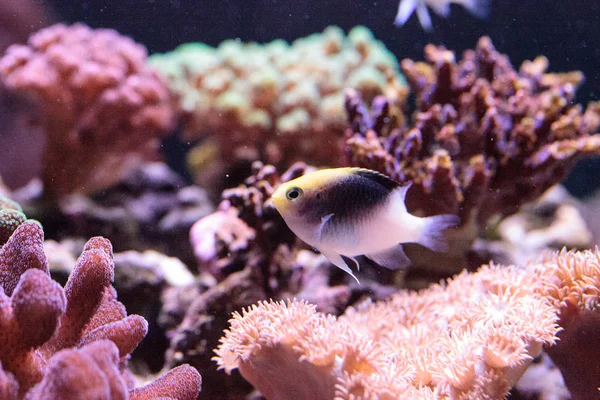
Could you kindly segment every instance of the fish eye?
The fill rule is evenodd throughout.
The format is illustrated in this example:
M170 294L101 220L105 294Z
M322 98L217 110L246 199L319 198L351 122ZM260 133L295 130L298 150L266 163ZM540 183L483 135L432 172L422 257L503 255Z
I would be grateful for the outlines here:
M293 201L299 198L303 193L302 189L298 187L293 187L289 189L286 194L287 199Z

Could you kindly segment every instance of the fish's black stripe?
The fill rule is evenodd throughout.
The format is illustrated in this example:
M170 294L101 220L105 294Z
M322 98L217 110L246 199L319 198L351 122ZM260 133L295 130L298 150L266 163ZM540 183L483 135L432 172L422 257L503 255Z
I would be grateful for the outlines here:
M390 191L396 189L402 185L400 183L379 172L367 169L355 169L352 173L370 180L384 187Z
M357 170L328 184L316 193L312 193L311 197L303 200L300 213L313 223L317 223L324 217L333 214L325 229L324 234L331 233L339 228L339 225L353 225L371 216L378 211L380 206L386 205L390 195L400 185L392 180L373 171L365 170Z

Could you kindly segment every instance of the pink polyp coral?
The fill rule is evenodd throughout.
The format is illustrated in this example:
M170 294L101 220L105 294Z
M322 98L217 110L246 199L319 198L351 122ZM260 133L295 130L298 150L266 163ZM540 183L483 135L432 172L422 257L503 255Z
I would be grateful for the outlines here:
M567 385L576 399L589 399L597 397L598 359L590 356L593 348L598 349L598 336L588 336L586 332L598 332L598 303L600 299L600 252L558 252L546 259L524 267L489 265L474 273L463 272L445 283L417 292L401 291L385 302L367 302L349 309L339 318L317 312L314 306L302 301L261 302L234 315L214 358L228 374L235 368L269 399L470 399L505 399L509 391L544 346L557 356ZM576 354L580 364L570 361L568 354Z
M171 108L169 92L161 80L146 64L146 49L113 30L103 29L94 30L80 24L69 27L59 24L42 30L32 36L27 45L12 45L0 61L0 81L10 89L27 94L38 100L46 132L43 177L45 188L50 194L59 195L75 191L92 191L112 183L132 161L155 154L160 134L173 127L174 114Z
M6 295L10 296L16 287L20 277L27 269L35 268L43 271L48 275L48 265L43 250L43 232L38 223L29 221L20 225L6 243L0 250L0 284L3 288Z
M43 230L37 222L24 221L13 233L0 250L0 398L8 400L24 399L127 399L131 390L129 374L126 367L129 356L146 334L148 325L145 319L136 315L127 315L124 306L116 300L116 292L111 285L114 275L112 247L108 240L98 237L89 239L64 289L50 278L47 261L43 249ZM150 398L153 390L181 399L195 399L200 389L200 376L196 370L185 365L180 371L173 371L160 380L145 387L138 399Z
M26 395L25 400L34 399L44 400L59 399L105 399L126 400L128 391L124 381L121 377L118 363L119 359L118 351L111 341L98 341L78 349L66 349L59 352L50 359L46 368L46 373L43 380Z
M26 219L25 215L22 212L20 205L0 195L0 245L3 245L9 239L12 234Z

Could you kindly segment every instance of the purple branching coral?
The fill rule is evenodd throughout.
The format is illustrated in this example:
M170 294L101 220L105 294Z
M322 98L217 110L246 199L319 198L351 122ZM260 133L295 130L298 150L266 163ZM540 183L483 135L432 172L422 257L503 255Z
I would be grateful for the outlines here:
M0 385L3 399L89 399L94 398L127 399L133 382L126 367L129 356L147 333L147 321L138 315L128 315L111 285L114 275L111 244L108 240L98 237L89 240L64 288L51 279L43 246L43 231L38 222L26 220L15 227L9 224L0 224L0 237L8 237L7 241L1 243L0 257ZM162 391L164 397L195 399L200 389L201 380L196 370L187 365L171 372L166 382L172 382L168 396ZM159 379L155 384L133 391L131 398L149 398L154 389L152 385L165 386L165 382ZM136 391L142 395L132 396Z
M425 49L426 63L403 60L401 67L416 98L416 109L410 126L390 115L388 103L384 97L375 98L369 111L363 104L360 94L351 90L346 94L346 106L351 127L347 132L346 152L352 164L381 171L401 182L414 182L407 196L407 206L411 212L425 216L445 213L458 213L464 226L473 223L481 229L495 216L504 216L516 212L521 205L535 199L551 186L563 179L576 159L587 155L600 154L600 136L592 134L600 127L600 103L591 103L585 111L574 100L576 88L584 80L580 71L561 74L546 73L548 59L541 57L523 63L519 71L514 70L508 58L495 50L489 38L482 37L474 50L467 50L460 62L456 62L454 52L429 44Z

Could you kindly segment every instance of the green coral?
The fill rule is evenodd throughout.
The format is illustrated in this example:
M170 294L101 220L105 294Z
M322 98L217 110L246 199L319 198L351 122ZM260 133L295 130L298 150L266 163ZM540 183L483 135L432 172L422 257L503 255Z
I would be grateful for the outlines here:
M299 38L290 43L279 39L265 44L228 39L215 48L201 43L185 43L169 53L151 55L149 63L161 74L177 97L177 108L181 117L184 139L189 140L210 137L216 138L210 143L215 150L213 162L207 165L204 158L197 160L192 158L207 151L190 152L189 164L198 183L212 187L221 187L220 177L228 175L246 176L250 171L239 172L234 169L257 159L281 169L287 169L295 162L300 160L312 165L338 166L342 164L343 135L347 126L344 105L344 89L351 87L361 92L365 101L369 102L380 94L392 99L390 109L402 110L408 92L406 82L399 69L398 59L364 26L355 27L347 33L337 26L330 26L322 32ZM227 180L226 185L238 183Z
M2 196L0 196L0 246L4 245L8 240L12 234L18 227L20 225L28 219L23 212L20 205L12 200Z
M345 120L342 91L349 85L363 92L365 96L370 97L396 90L403 92L406 86L404 78L400 73L397 59L382 42L375 39L371 31L363 26L354 27L347 35L338 26L330 26L321 33L316 33L289 43L282 40L276 40L267 44L245 43L235 40L224 41L217 48L201 43L187 43L166 54L154 54L149 59L150 64L166 78L172 90L178 94L180 111L191 114L191 120L187 123L186 130L191 137L216 129L230 127L232 115L241 126L249 119L244 115L260 110L271 120L267 127L277 127L281 125L278 120L291 112L301 109L309 114L316 125L336 125ZM339 107L319 107L322 99L339 102Z

